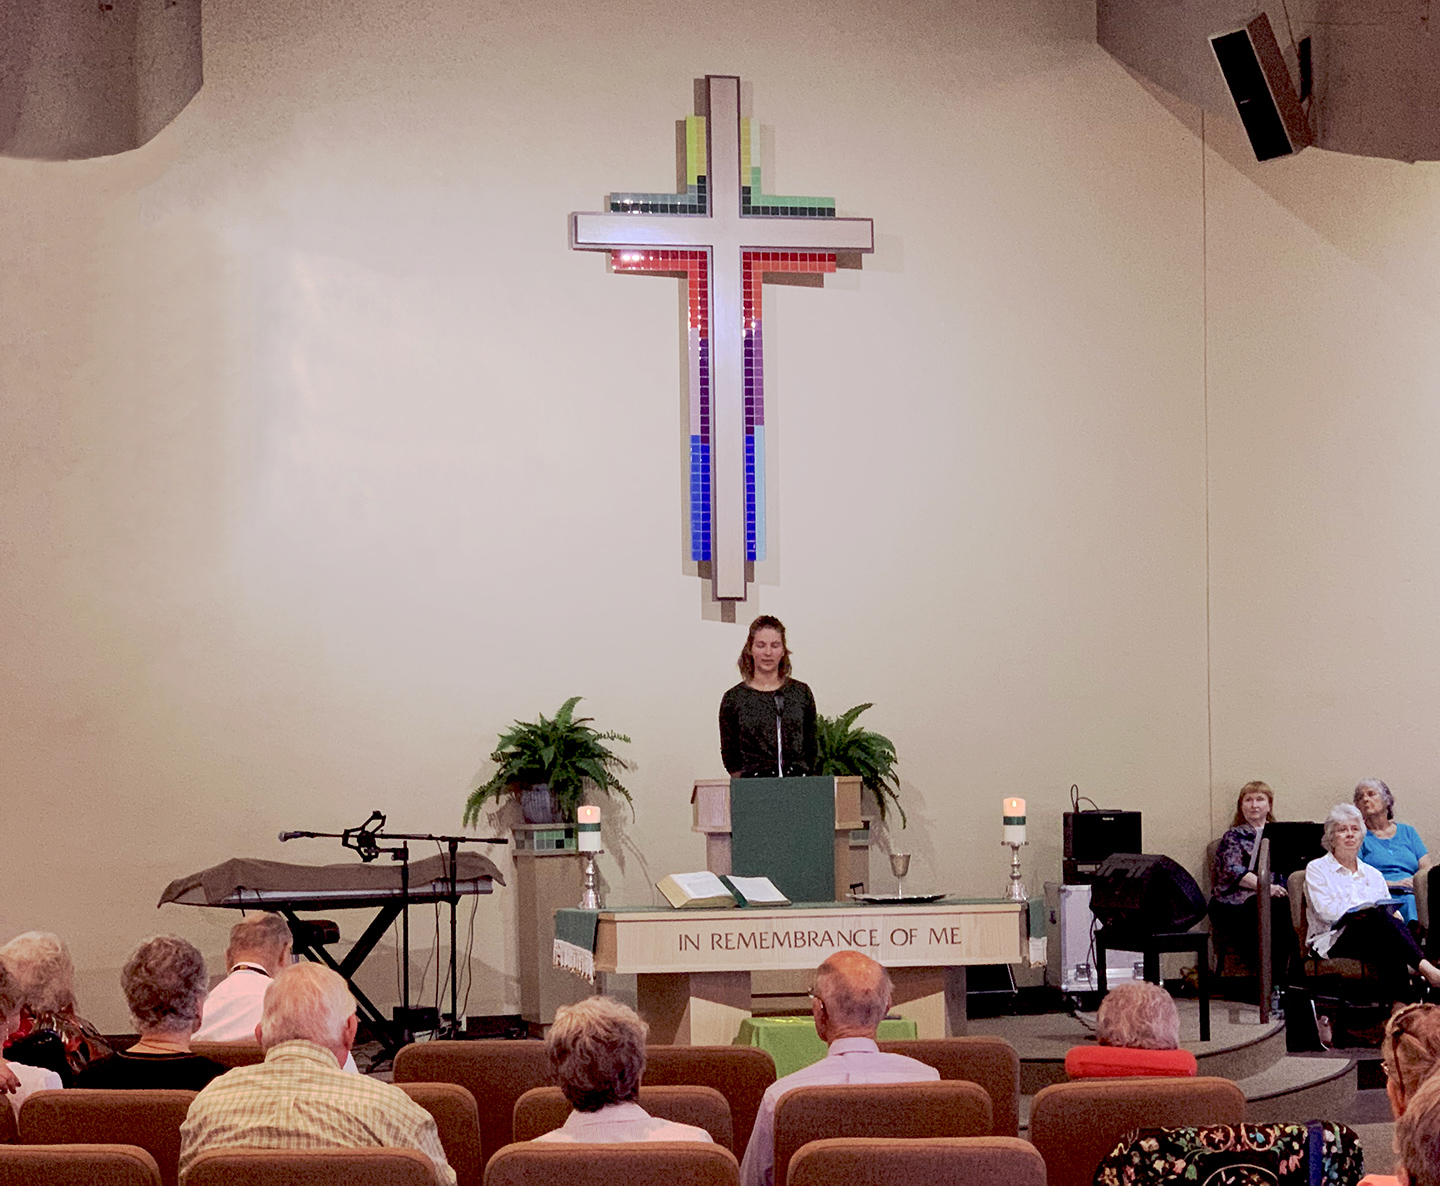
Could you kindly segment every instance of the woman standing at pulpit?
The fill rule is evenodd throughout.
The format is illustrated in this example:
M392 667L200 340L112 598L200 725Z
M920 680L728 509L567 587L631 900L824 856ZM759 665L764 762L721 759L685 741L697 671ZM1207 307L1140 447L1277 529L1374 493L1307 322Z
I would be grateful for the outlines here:
M727 691L720 705L719 718L722 759L731 777L789 777L813 774L818 763L815 701L807 684L790 678L791 662L783 624L773 616L761 615L751 623L747 640L737 663L744 680Z

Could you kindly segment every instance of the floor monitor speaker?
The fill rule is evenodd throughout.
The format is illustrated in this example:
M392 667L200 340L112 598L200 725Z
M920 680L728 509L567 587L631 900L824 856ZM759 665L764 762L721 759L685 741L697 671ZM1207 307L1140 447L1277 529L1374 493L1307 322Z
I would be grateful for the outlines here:
M1206 915L1206 901L1193 877L1169 856L1117 852L1102 864L1092 887L1091 906L1093 913L1103 924L1141 933L1186 930Z
M1257 158L1262 161L1293 154L1314 142L1309 122L1267 16L1263 11L1241 30L1212 36L1210 43Z

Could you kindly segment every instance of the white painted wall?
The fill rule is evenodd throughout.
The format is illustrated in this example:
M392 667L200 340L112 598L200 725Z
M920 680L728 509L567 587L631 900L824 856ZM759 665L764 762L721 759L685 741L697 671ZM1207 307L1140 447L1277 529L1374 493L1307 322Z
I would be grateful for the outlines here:
M1408 817L1435 836L1436 754L1421 724L1440 699L1426 661L1437 556L1424 530L1433 512L1434 171L1313 154L1260 169L1223 127L1150 92L1097 49L1085 0L869 5L850 0L683 10L649 2L299 6L268 0L208 0L205 90L153 144L124 157L62 165L0 160L0 766L9 846L0 933L54 928L74 946L83 1012L107 1029L126 1025L114 978L132 944L157 929L188 934L217 960L230 917L153 904L169 879L237 854L323 861L336 849L274 841L280 828L340 829L379 807L402 829L451 831L499 729L580 693L601 724L630 733L637 821L611 812L604 866L614 900L648 900L648 882L704 861L686 806L691 780L720 772L714 720L751 612L779 613L824 712L875 700L865 721L899 743L916 885L982 895L1003 885L999 798L1030 799L1032 885L1059 872L1059 817L1072 782L1103 804L1143 807L1148 846L1196 865L1244 779L1266 776L1296 809L1320 809L1364 773L1392 777ZM736 626L706 620L683 554L683 358L675 281L608 275L601 258L566 249L565 216L616 191L673 184L673 128L705 71L741 73L766 136L767 189L836 195L842 212L876 219L878 252L822 290L772 287L765 297L775 557ZM470 1013L516 1007L512 895L503 890L478 911ZM368 983L384 997L393 953L382 948Z

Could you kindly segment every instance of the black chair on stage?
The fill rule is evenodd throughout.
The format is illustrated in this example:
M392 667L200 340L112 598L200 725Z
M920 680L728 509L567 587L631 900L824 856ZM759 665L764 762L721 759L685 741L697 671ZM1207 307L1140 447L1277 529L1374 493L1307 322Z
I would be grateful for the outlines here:
M1168 952L1193 953L1196 961L1200 1016L1200 1041L1210 1040L1210 932L1192 929L1206 914L1205 898L1188 872L1170 858L1156 855L1116 853L1101 865L1091 892L1091 910L1102 924L1094 934L1097 988L1102 995L1107 991L1107 952L1113 950L1142 952L1144 979L1160 985L1160 954Z

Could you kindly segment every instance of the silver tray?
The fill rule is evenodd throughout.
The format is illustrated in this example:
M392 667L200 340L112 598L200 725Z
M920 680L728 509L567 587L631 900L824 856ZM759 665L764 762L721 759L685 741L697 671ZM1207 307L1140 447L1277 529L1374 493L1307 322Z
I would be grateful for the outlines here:
M847 894L848 898L862 904L873 905L911 905L930 904L948 897L947 893L938 893L917 895L909 894L902 895L888 894Z

